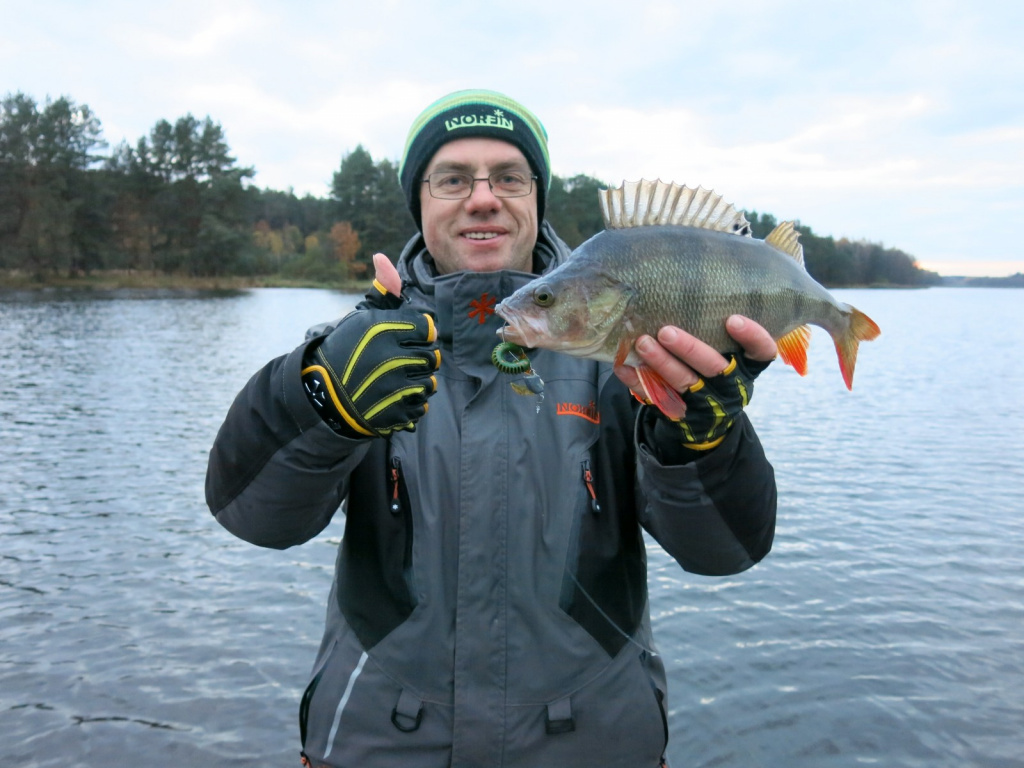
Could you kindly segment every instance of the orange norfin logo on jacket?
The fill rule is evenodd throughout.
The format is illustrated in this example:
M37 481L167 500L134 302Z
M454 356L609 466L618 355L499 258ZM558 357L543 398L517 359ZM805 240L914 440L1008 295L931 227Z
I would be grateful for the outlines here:
M569 415L581 417L595 424L600 424L600 415L595 403L592 401L586 406L580 404L563 402L556 405L556 415Z

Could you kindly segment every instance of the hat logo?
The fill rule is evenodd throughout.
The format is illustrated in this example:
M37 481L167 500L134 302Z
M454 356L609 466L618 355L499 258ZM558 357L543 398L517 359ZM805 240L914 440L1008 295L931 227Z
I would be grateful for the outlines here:
M505 116L503 111L496 108L492 114L465 115L445 120L445 127L448 132L462 128L477 127L494 127L512 131L514 128L513 122Z

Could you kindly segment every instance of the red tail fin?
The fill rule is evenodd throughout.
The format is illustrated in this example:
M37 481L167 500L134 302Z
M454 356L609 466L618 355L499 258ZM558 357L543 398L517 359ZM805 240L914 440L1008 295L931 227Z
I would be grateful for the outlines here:
M850 307L851 313L848 326L844 334L838 337L833 336L842 375L847 388L852 390L853 377L858 353L859 342L873 340L880 334L880 330L876 323L867 316L855 308Z

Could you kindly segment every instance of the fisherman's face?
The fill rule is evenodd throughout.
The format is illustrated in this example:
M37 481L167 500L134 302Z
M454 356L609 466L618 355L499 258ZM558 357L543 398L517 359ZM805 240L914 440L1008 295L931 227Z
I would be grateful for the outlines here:
M537 180L527 196L511 198L496 198L485 178L498 171L518 171L530 175L532 171L522 152L514 145L494 139L476 137L460 139L444 144L428 163L422 178L439 171L464 173L478 179L469 198L453 200L432 197L427 184L421 184L420 197L422 232L429 251L442 274L463 270L482 272L509 269L529 272L532 268L532 253L538 236Z

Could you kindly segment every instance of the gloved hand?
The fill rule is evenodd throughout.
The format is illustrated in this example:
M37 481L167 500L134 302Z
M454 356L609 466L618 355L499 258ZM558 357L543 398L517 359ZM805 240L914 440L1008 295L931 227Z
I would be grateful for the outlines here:
M309 400L317 408L325 422L338 432L349 437L385 436L397 430L414 431L416 422L427 412L427 398L437 390L437 382L433 374L440 366L440 351L436 344L436 331L433 318L404 307L386 310L370 309L358 310L343 318L336 328L314 349L306 352L302 376Z
M718 446L752 396L754 380L772 361L756 361L742 355L732 357L727 367L717 376L701 379L681 395L686 405L686 412L682 420L676 422L681 430L684 447L694 451L706 451Z

